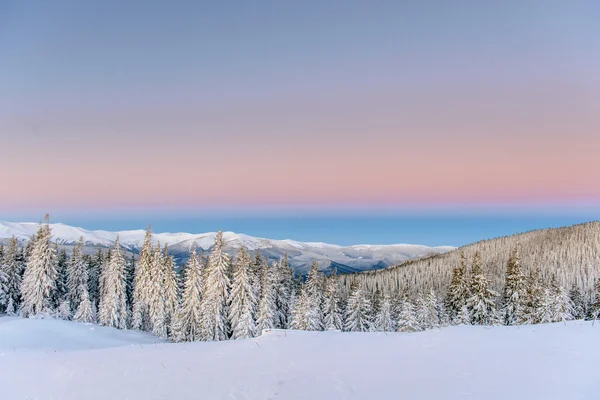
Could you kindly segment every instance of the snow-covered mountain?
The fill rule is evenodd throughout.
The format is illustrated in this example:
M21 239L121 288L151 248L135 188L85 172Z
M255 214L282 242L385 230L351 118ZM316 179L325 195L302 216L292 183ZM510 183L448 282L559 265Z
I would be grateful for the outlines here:
M232 232L223 232L226 243L226 250L232 254L243 245L251 251L260 251L262 255L276 261L287 254L292 265L300 273L305 273L314 260L319 261L321 268L327 272L335 267L341 272L354 272L364 270L377 269L400 263L409 259L435 253L442 253L455 249L449 246L433 247L407 244L385 245L365 245L343 246L323 243L265 239ZM132 253L138 253L141 248L145 234L145 230L138 230L114 232L104 231L93 231L58 223L51 225L54 241L65 247L71 247L82 237L88 249L98 247L108 248L112 246L118 234L121 245ZM194 248L201 253L209 252L214 242L215 232L197 234L185 233L154 233L154 240L169 245L169 250L180 262L185 260L190 250ZM38 229L38 223L24 223L0 222L0 239L5 241L13 235L22 241L28 240Z

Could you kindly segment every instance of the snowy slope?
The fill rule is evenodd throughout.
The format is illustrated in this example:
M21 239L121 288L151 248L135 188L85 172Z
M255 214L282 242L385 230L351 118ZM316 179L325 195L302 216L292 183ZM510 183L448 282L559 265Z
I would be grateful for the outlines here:
M148 345L144 340L139 346L111 347L85 351L71 344L81 331L78 323L59 321L65 338L54 350L14 347L16 335L5 335L6 330L14 330L29 338L45 335L50 329L43 326L53 321L37 320L26 326L14 318L0 323L0 397L8 399L114 400L279 399L336 399L367 400L408 399L563 400L567 399L594 400L599 398L600 327L587 322L513 327L491 327L463 326L408 334L271 331L256 339L220 342ZM93 333L100 344L105 336L126 335L131 332L102 330Z
M327 270L332 264L342 272L351 272L368 269L381 268L400 263L409 259L433 253L443 253L455 248L447 246L433 247L406 244L388 245L369 245L343 246L321 243L300 242L291 240L276 240L260 238L224 231L224 237L227 243L226 249L232 254L243 245L252 251L260 250L262 254L275 261L288 254L291 264L301 273L307 271L313 260L319 261L322 268ZM54 241L65 246L73 246L82 236L87 246L111 247L118 234L121 245L135 253L139 251L143 243L145 231L139 230L115 232L101 231L92 231L59 223L51 225ZM183 260L193 247L204 252L209 251L214 242L215 232L201 234L181 233L156 233L153 238L163 244L168 244L171 253ZM27 240L37 231L38 223L22 223L0 222L0 239L7 239L14 235L21 240Z

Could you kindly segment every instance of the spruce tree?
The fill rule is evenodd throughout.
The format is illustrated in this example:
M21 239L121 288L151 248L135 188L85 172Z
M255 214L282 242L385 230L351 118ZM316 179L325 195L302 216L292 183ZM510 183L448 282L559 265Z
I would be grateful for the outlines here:
M397 332L414 332L420 329L419 324L416 317L416 311L415 306L410 299L406 294L404 294L399 309L397 325Z
M73 319L80 322L88 323L92 323L96 322L96 314L95 309L89 297L88 291L86 287L86 290L82 290L81 295L81 300L74 316Z
M467 302L467 306L470 311L472 323L478 325L490 325L494 323L495 319L495 305L494 301L495 293L490 289L490 285L484 274L481 264L481 258L479 253L476 253L473 260L473 265L471 275L470 291L471 295Z
M289 265L287 254L280 262L279 262L274 265L274 291L276 315L274 323L275 328L283 329L288 328L290 322L290 314L289 306L294 273L292 268Z
M68 301L67 270L68 259L65 249L59 250L57 243L56 246L56 251L58 255L57 268L57 281L56 300L56 304L59 304L66 300Z
M505 325L513 325L523 319L523 306L525 291L525 282L524 277L521 271L519 255L518 254L518 248L515 247L508 261L505 277L505 282L503 295L502 312Z
M245 247L241 247L239 251L235 262L230 297L229 318L233 339L243 339L256 336L257 327L255 319L257 311L257 300L252 286L251 263Z
M573 309L573 319L583 319L585 316L585 302L577 285L573 284L570 290L569 295L570 299Z
M21 298L21 291L22 275L24 271L24 266L20 256L17 239L13 236L10 240L8 246L5 248L3 256L0 262L0 271L4 271L6 282L6 312L9 314L14 314L19 306Z
M600 318L600 279L597 279L596 282L595 286L594 299L595 299L590 308L591 318L591 319L595 320L599 318Z
M83 238L80 238L78 243L73 249L66 268L67 282L67 297L70 302L70 306L72 310L77 310L83 298L83 293L84 291L88 293L88 298L89 300L88 283L88 266L83 257Z
M149 331L152 327L149 311L151 296L151 289L153 277L154 250L152 244L152 233L150 225L147 230L143 244L135 271L135 280L133 296L132 325L134 329Z
M460 264L452 269L452 279L447 294L445 302L451 320L454 321L461 310L465 306L470 296L469 287L469 283L467 277L466 259L464 253L460 253Z
M153 253L153 257L151 271L152 280L150 284L149 303L149 316L151 323L151 332L156 336L160 338L168 338L167 319L167 313L165 299L165 270L164 266L165 260L160 243L158 243Z
M519 323L528 324L537 324L542 322L544 318L545 308L544 300L545 290L540 278L540 271L538 267L530 272L527 282L525 296L525 303L524 307L523 318Z
M327 278L325 284L323 305L324 317L324 330L342 330L344 325L343 322L343 314L339 302L340 293L339 282L336 276L334 275Z
M275 299L275 292L274 277L271 272L271 268L267 265L263 265L261 272L261 288L262 286L261 295L258 305L258 312L256 318L257 329L257 334L261 334L265 330L273 329L275 327L276 313L277 313Z
M391 299L389 295L384 295L381 301L380 305L379 310L375 318L374 325L374 330L384 332L392 332L396 330L396 324L393 318L392 313L392 303Z
M229 338L228 315L228 304L230 281L227 275L229 268L230 261L229 257L224 250L225 243L224 242L222 231L219 231L215 238L215 242L208 261L206 272L201 309L202 313L203 338L206 340L225 340Z
M551 301L551 322L562 322L574 319L573 312L573 305L569 296L565 289L558 283L554 275L553 274L549 289L549 294Z
M22 295L21 314L25 317L34 317L40 314L53 314L57 306L55 302L56 298L57 284L57 256L55 247L50 243L51 235L51 230L49 224L49 218L47 215L44 223L40 225L35 241L24 275L22 285Z
M177 316L175 327L175 339L178 341L198 341L202 339L201 301L203 284L202 281L203 274L202 269L202 265L196 253L196 250L193 250L187 263L184 274L184 285L181 304Z
M169 254L167 245L165 245L162 267L163 267L163 282L165 311L165 317L168 336L174 339L174 326L176 314L179 307L179 286L180 288L179 278L175 270L175 263L173 257Z
M371 330L372 326L372 322L371 317L372 309L369 298L365 292L359 284L354 283L348 301L346 311L346 315L344 327L344 331L355 332L366 332Z
M106 267L103 269L101 279L103 283L103 292L100 300L99 315L99 320L100 324L113 327L120 329L127 329L128 311L126 301L125 262L123 255L122 255L118 237L117 237L109 260Z

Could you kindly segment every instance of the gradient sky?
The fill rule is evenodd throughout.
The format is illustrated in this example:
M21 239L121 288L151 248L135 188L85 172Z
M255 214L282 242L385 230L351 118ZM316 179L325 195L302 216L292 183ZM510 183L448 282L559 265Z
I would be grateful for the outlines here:
M160 1L7 1L0 1L0 176L4 186L0 198L1 216L7 218L35 210L122 210L150 207L166 210L230 207L242 209L278 207L328 209L357 206L370 209L474 204L485 207L525 204L529 207L600 203L600 3L595 1L455 1L262 1L180 2Z

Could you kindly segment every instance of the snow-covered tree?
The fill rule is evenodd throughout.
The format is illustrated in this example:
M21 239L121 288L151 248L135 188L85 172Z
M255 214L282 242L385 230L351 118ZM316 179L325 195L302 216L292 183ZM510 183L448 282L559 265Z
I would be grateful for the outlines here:
M162 338L167 338L168 334L167 323L167 317L165 301L165 289L164 285L165 279L165 271L164 266L165 258L162 252L160 243L158 243L153 253L153 258L151 268L152 281L150 285L149 302L148 309L152 328L151 331L155 336Z
M58 245L55 243L55 247L57 255L57 276L56 285L57 289L55 293L55 304L59 305L66 300L68 301L67 273L67 268L68 260L67 255L65 250L59 250Z
M294 272L292 268L290 268L287 254L282 260L274 265L274 290L276 314L274 324L275 328L283 329L287 328L291 322L291 314L289 308ZM258 298L258 292L255 292L255 293Z
M125 262L123 255L122 255L118 237L117 237L108 262L102 273L101 280L103 283L103 292L100 300L99 313L99 320L100 324L113 327L120 329L127 329L128 311L126 301Z
M377 331L388 332L392 332L396 330L396 324L393 318L392 313L392 303L391 299L388 295L384 295L381 301L380 305L379 310L375 318L374 325L374 330Z
M339 281L335 275L334 275L326 279L325 284L324 297L323 301L324 327L325 330L342 330L344 325L343 322L343 314L340 305L340 294Z
M8 305L9 299L10 299L8 291L8 275L1 267L0 270L0 311L5 311Z
M416 331L420 329L419 324L416 317L416 307L410 299L406 294L404 294L399 308L397 324L397 332L412 332Z
M89 300L88 283L88 266L83 257L83 238L80 238L78 243L73 249L66 268L67 276L67 295L72 310L77 310L83 298L83 291L88 292L88 298Z
M505 277L505 282L503 294L502 312L504 324L509 325L514 325L523 319L523 307L525 291L525 280L520 265L520 261L517 247L515 247L508 261Z
M544 306L545 289L541 281L539 268L535 268L529 275L526 286L525 299L523 318L519 323L530 324L537 324L543 321L546 307Z
M372 315L372 307L369 298L362 287L355 283L348 300L348 303L346 309L346 315L344 327L344 331L355 332L366 332L371 330L372 326L371 313Z
M88 323L92 323L96 322L96 313L95 308L93 304L89 298L88 289L82 292L81 300L74 316L73 319L80 322Z
M586 308L584 299L577 285L573 284L570 290L569 295L573 310L573 319L584 319L585 315Z
M495 311L495 304L494 299L496 295L490 288L490 284L483 271L481 264L481 258L479 253L476 253L473 260L473 265L471 275L470 290L471 296L467 302L467 306L470 311L472 323L478 325L490 325L494 323L496 318Z
M152 244L152 234L150 225L147 230L142 248L140 254L137 267L135 271L135 282L133 296L132 327L135 329L146 330L151 330L152 324L149 313L149 309L151 300L151 290L153 279L154 251Z
M252 285L251 266L251 262L246 250L243 246L239 251L235 262L230 297L229 318L233 339L243 339L255 336L257 328L255 318L257 310L257 300Z
M437 318L435 304L431 300L428 295L426 296L420 293L417 297L416 301L415 310L415 314L418 325L420 330L424 330L431 329L437 327Z
M57 305L55 304L57 285L57 259L56 248L50 243L51 235L51 230L49 224L49 217L46 215L45 223L41 224L35 238L35 242L25 270L22 285L22 295L21 314L25 317L33 317L40 314L53 314Z
M56 313L56 316L61 319L68 320L69 320L73 317L69 301L65 299L60 303Z
M202 316L203 336L204 340L225 340L229 338L228 315L228 304L230 281L227 274L229 269L230 260L228 255L224 251L224 241L222 232L220 230L215 237L215 243L211 252L208 262L204 284L201 312Z
M311 267L306 282L302 287L293 322L295 329L299 329L317 331L324 329L323 314L323 276L318 269L318 265L315 261Z
M467 277L466 256L461 252L459 265L453 268L452 273L452 279L449 286L446 298L446 308L452 321L454 320L461 310L466 304L470 296L469 287L469 283Z
M19 305L21 297L21 286L23 270L23 263L20 256L17 239L13 236L10 240L8 245L4 250L2 259L0 259L0 274L5 274L5 309L8 314L14 314Z
M95 255L88 258L89 263L88 266L88 285L90 301L94 304L94 307L98 307L101 296L102 286L101 277L102 273L102 269L105 265L106 258L103 249L99 247Z
M181 305L178 312L175 327L175 340L180 341L198 341L202 339L201 310L202 286L202 265L199 260L195 250L193 250L188 261L185 271L184 285Z
M591 318L595 320L599 318L600 318L600 280L599 278L596 282L595 287L595 294L594 292L595 299L590 308Z
M573 319L573 305L566 290L558 283L555 276L552 276L548 294L550 298L551 310L550 322L561 322Z
M165 310L165 318L168 336L174 339L174 326L176 313L179 307L179 279L175 270L175 263L173 257L168 254L168 245L165 245L162 266L164 306Z
M263 265L261 272L261 294L258 305L258 312L256 318L257 329L257 334L261 334L263 330L273 329L275 326L275 321L277 316L277 312L275 300L275 292L274 277L271 271L272 268L268 265Z

